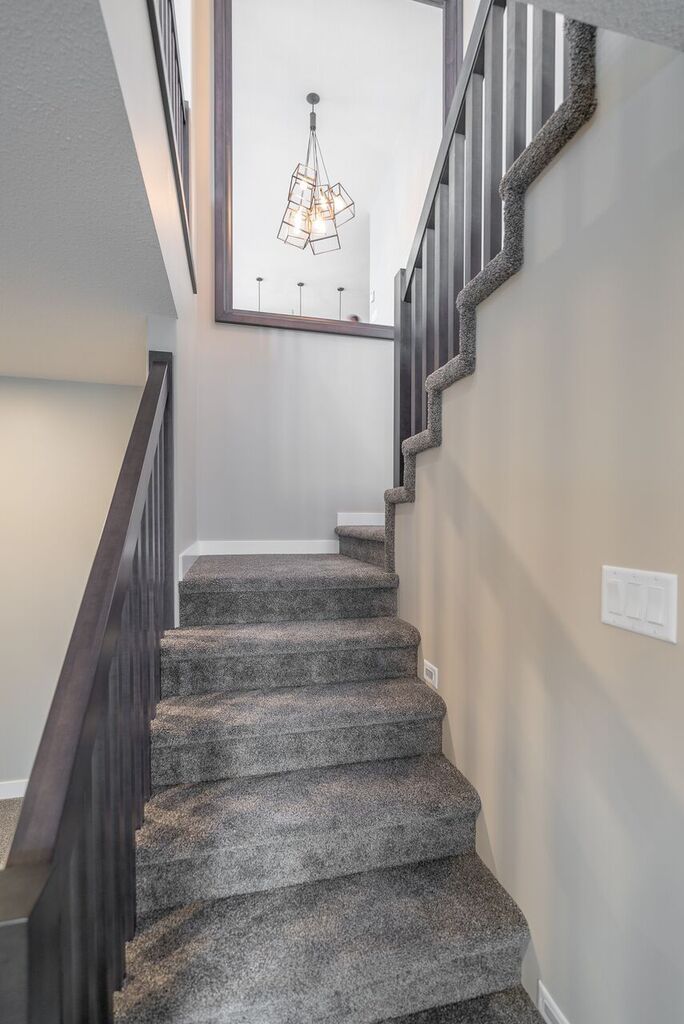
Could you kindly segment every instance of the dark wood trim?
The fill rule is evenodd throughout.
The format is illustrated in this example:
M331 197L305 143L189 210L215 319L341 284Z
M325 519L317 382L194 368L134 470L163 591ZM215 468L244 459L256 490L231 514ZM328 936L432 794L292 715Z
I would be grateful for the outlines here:
M162 459L160 463L163 476L163 492L164 512L162 519L165 536L164 551L165 555L164 576L165 582L163 627L168 630L175 626L176 563L175 552L174 472L174 446L173 425L174 421L173 360L172 352L149 351L149 369L155 364L165 364L167 371L167 399L164 417L163 444Z
M506 0L482 0L476 16L467 50L463 61L459 78L446 122L442 139L412 245L406 269L406 289L404 298L408 298L408 289L414 268L419 262L419 256L423 237L431 218L435 198L439 184L445 177L451 139L455 132L462 124L465 112L465 103L467 88L473 71L484 72L484 33L490 9L494 5L506 7Z
M183 97L182 80L179 56L177 60L177 71L181 95L178 101L184 115L187 132L182 144L176 137L176 128L169 91L169 71L166 67L162 42L163 35L156 0L147 0L147 4L153 44L173 170L187 261L193 293L197 294L197 286L192 247L190 220L190 167L189 106ZM174 9L172 0L162 0L163 3L168 3L171 14L173 37L177 38ZM182 157L179 153L182 145Z
M272 327L278 329L295 330L391 340L394 338L394 327L390 326L334 320L325 318L303 317L287 314L280 314L234 309L217 313L216 320L222 323Z

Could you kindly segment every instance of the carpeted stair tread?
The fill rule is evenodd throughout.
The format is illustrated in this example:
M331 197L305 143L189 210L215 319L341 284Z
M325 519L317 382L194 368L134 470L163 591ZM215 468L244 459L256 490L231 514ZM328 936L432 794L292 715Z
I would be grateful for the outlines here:
M368 648L413 647L420 643L420 634L416 628L403 620L391 617L378 617L367 619L349 619L268 623L233 624L183 627L167 632L161 642L162 658L166 661L202 658L218 658L234 655L241 657L264 654L275 655L317 651L347 650L362 647Z
M351 539L384 544L385 540L385 526L339 526L334 529L337 536Z
M333 686L291 687L272 690L204 694L171 698L160 702L156 719L152 722L152 743L155 748L191 742L208 743L249 735L280 734L284 732L304 733L325 728L350 728L358 726L443 718L446 707L441 698L417 678L337 684Z
M475 790L442 755L428 755L170 787L155 794L146 807L145 822L137 837L138 911L143 914L161 907L284 886L377 868L463 853L474 848L475 820L481 804Z
M374 871L216 901L193 903L162 914L144 924L127 953L127 984L115 1000L115 1019L120 1024L366 1024L506 989L518 983L522 953L528 939L527 925L513 902L473 852L461 856Z
M283 590L292 591L323 589L378 588L397 589L398 576L376 566L333 554L263 555L201 556L192 566L180 584L181 595L194 592Z
M543 1019L525 991L520 985L504 991L447 1006L442 1006L415 1014L378 1022L378 1024L543 1024Z

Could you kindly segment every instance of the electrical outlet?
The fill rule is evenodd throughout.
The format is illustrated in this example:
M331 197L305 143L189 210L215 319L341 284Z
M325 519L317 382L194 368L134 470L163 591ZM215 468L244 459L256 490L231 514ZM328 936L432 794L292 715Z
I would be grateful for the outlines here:
M437 691L439 687L438 680L438 669L426 660L424 662L424 681Z
M548 1024L569 1024L569 1021L559 1008L541 981L539 981L538 990L538 1008L543 1019Z

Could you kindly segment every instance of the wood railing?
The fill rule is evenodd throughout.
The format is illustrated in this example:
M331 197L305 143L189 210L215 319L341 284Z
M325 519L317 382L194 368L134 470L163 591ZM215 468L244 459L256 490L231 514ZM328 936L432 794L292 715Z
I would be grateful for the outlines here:
M157 353L151 355L150 371L61 672L28 785L6 869L0 872L0 1020L5 1024L98 1024L112 1020L112 994L124 980L124 946L135 930L135 831L142 824L144 803L150 792L150 725L159 695L159 644L162 631L174 623L173 452L170 355Z
M458 354L459 318L456 300L459 293L501 249L503 217L499 186L504 173L554 111L556 87L556 15L514 0L482 0L476 17L406 269L400 270L395 279L395 396L394 469L395 487L403 483L402 441L427 427L426 377ZM532 20L531 68L528 68L528 18Z
M197 291L191 240L190 124L190 108L184 94L176 19L173 0L147 0L155 54L173 166L187 257L193 292Z

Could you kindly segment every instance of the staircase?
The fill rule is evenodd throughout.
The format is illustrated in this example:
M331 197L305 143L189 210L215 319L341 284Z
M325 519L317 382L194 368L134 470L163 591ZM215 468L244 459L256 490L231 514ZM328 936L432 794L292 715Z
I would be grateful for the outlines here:
M117 1024L380 1024L529 1024L541 1020L519 985L520 964L529 936L522 914L474 853L478 794L441 753L442 699L416 677L418 631L396 617L397 576L381 568L383 538L376 528L338 528L342 548L357 555L203 557L196 562L180 586L181 627L166 634L162 644L162 699L151 731L153 794L137 842L138 932L127 953L127 981L114 1003Z

